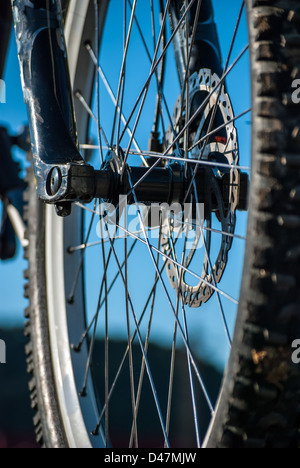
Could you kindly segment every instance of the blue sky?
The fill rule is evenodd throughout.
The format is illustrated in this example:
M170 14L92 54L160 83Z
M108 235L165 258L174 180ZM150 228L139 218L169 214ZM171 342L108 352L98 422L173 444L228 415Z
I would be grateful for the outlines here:
M24 307L26 307L26 302L23 296L23 271L26 267L26 263L23 259L23 252L19 245L17 258L12 261L0 263L0 326L7 325L22 325L24 321L23 316ZM20 78L16 47L14 37L12 36L5 76L6 88L6 104L0 104L0 124L6 126L13 133L17 132L22 125L27 122L27 118L26 109L24 104L20 82ZM16 152L14 156L22 161L24 157L23 153Z
M26 267L21 248L19 248L17 258L10 262L0 263L0 327L6 325L22 325L24 321L23 316L23 311L28 302L23 298L23 271ZM7 104L0 104L0 123L7 125L12 132L16 132L26 121L26 112L21 91L16 49L14 39L12 37L5 79L7 90ZM229 4L223 0L214 0L216 23L217 21L223 57L226 57L229 49L232 35L241 5L241 0L232 0ZM229 92L236 114L250 107L250 88L249 79L248 56L245 57L238 66L235 73L227 81ZM249 165L250 149L250 134L249 115L239 122L238 127L241 150L244 165ZM232 262L224 280L224 285L233 290L238 295L242 266L242 262ZM247 34L246 21L244 16L237 40L237 45L233 51L231 63L247 43ZM219 339L220 346L219 355L217 359L222 360L223 352L223 346L218 331L211 344L207 343L207 353L210 354L215 347L214 342ZM240 259L243 255L243 245L238 240L232 253L232 257ZM107 55L103 54L104 68L109 69L112 50L107 50ZM241 214L241 229L245 228L246 218ZM24 157L19 153L15 153L17 158ZM113 77L110 82L114 82Z

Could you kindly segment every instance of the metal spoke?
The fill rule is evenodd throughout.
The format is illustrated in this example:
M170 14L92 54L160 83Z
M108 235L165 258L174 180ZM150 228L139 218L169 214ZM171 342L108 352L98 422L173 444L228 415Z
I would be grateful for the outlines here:
M223 291L219 290L221 289L216 288L204 279L192 271L188 269L174 260L166 254L152 245L150 245L151 250L155 251L161 255L164 258L178 266L183 270L188 273L195 278L201 281L205 284L206 284L211 288L217 291L222 295L235 304L238 305L238 301ZM147 246L147 241L142 239L122 226L118 224L115 226L133 238L142 243ZM146 231L146 227L143 231L144 237L146 232ZM77 205L81 206L84 210L84 205L80 204ZM132 190L133 192L134 188L133 186ZM148 237L146 234L146 238L148 239Z
M131 38L133 25L135 14L137 4L137 0L134 1L131 14L129 27L124 47L124 51L120 73L119 83L118 88L116 101L117 105L116 106L113 125L112 129L111 142L112 147L114 143L114 138L118 111L121 94L124 80L126 63L129 46L130 40ZM120 115L122 112L122 107L120 107Z
M223 84L225 80L228 75L245 54L249 48L249 45L247 45L238 56L234 62L229 69L225 72L220 81L199 107L189 121L179 133L175 139L167 149L161 156L148 170L134 185L127 194L129 197L133 192L151 173L159 164L161 158L169 159L174 160L174 157L167 157L168 153L172 150L173 146L177 143L184 134L187 126L191 125L209 101L211 97L219 88ZM222 167L227 167L234 168L235 166L231 165L227 165L217 164L217 166ZM201 161L201 164L207 165L211 165L210 161ZM123 170L126 166L126 158L124 161ZM251 170L251 168L247 167L242 170ZM127 156L129 155L129 151L127 149ZM178 158L182 161L184 159ZM216 163L213 164L216 166ZM239 166L236 167L239 168Z
M152 296L152 301L149 320L148 325L147 334L145 344L145 352L148 356L148 350L150 342L150 336L154 312L154 308L156 299L157 286L158 282L158 277L156 273L154 281L155 287ZM135 406L135 410L136 414L138 413L141 397L141 395L146 367L145 361L143 359L142 363L140 373L137 395ZM134 429L134 422L132 426L129 448L132 448ZM157 257L157 261L159 264L159 254ZM160 247L160 241L159 243L159 249ZM168 435L168 431L167 432Z
M217 290L217 299L221 315L225 330L227 338L229 342L230 348L232 344L232 341L229 330L223 306L221 300L219 292ZM213 284L217 288L217 284L214 271L211 260L209 252L207 246L204 234L202 227L200 222L200 227L202 239L204 244L205 251L211 273ZM196 206L198 210L199 208L197 197L197 191L195 181L194 182L194 192L196 199ZM198 216L200 220L200 214L198 211Z
M100 121L100 82L99 77L97 74L96 81L96 89L97 111L97 121L98 139L100 150L100 157L101 163L103 166L104 161L102 145L101 132L102 126L101 128ZM98 39L99 37L99 14L98 1L94 0L94 6L96 22L95 33L96 53L97 59L97 63L96 67L98 67L99 61L99 43Z
M129 346L127 344L127 347L122 359L119 367L115 377L112 384L109 394L109 401L111 398L113 393L120 375L123 368L128 355L129 350ZM151 290L144 307L140 318L138 324L140 326L142 322L148 307L152 298L156 291L157 285L159 281L159 277L157 276ZM98 430L100 426L105 412L105 406L104 406L100 415L99 419L99 423ZM161 275L162 274L167 264L167 260L166 259L163 265L160 270ZM131 344L135 340L137 333L137 329L133 334L131 340Z
M178 324L179 329L187 351L191 360L193 366L204 395L208 404L208 405L212 415L214 412L213 406L210 399L205 386L198 369L194 358L189 345L185 337L184 331L179 321L177 316L169 294L166 287L165 283L159 271L159 269L153 254L152 250L154 247L150 244L145 228L137 200L136 195L133 189L130 173L128 171L128 176L129 182L133 191L133 194L139 217L141 225L144 229L145 244L146 244L152 261L155 269L158 274L160 282L174 316ZM180 264L174 260L174 263L182 268ZM159 250L160 249L154 249Z
M189 376L190 385L192 402L193 412L194 417L195 431L197 443L197 447L200 448L201 444L200 441L200 437L199 422L197 406L196 401L195 388L191 360L189 355L187 351L187 356ZM182 316L183 314L184 329L185 337L188 344L189 344L188 327L187 329L186 311L184 301L181 290L183 279L183 271L179 272L178 266L176 269L177 279L179 282L177 302L176 314L178 318L178 306L181 301ZM173 255L175 260L177 260L177 257L173 239L171 232L170 223L169 225L169 230L172 249ZM187 243L187 238L186 236L183 250L181 264L185 264L186 253Z
M243 166L232 164L222 163L211 161L195 159L191 158L187 159L183 157L177 156L167 155L155 152L143 151L143 155L152 158L163 161L175 161L183 163L186 162L194 165L195 164L201 166L217 167L227 169L234 169L242 171L250 172L252 167L248 166ZM134 188L136 188L149 176L153 169L153 167L135 184ZM98 146L87 145L83 145L83 149L98 149ZM138 155L140 154L130 149L129 154L134 155ZM159 161L155 162L155 168L161 162ZM130 190L126 196L130 196L132 192ZM79 204L82 208L85 205ZM231 151L229 153L231 154L235 151ZM146 167L149 167L148 163ZM221 152L225 155L226 153Z
M137 417L137 411L135 391L135 387L134 370L132 349L131 342L130 316L129 307L129 302L130 298L128 288L128 254L127 233L124 240L125 272L125 280L124 284L125 288L126 315L127 327L128 338L129 356L129 372L130 376L131 398L132 403L133 425L132 431L133 439L135 444L135 448L138 448L138 440ZM127 217L127 210L125 210L125 225L128 226ZM144 353L148 354L147 353L146 348ZM120 273L123 272L121 268Z
M221 125L217 128L211 131L201 138L188 149L189 152L199 145L204 142L204 148L206 143L207 139L216 134L225 128L230 124L235 122L243 117L249 113L252 112L252 108L250 108L245 111L241 113L230 120Z
M127 128L127 132L130 138L132 138L132 132L129 125L127 125L127 120L125 116L121 111L120 106L117 106L117 100L110 85L104 72L100 64L98 66L98 73L100 76L111 99L113 104L117 109L121 117L122 122ZM133 138L132 141L138 153L142 160L143 164L147 167L149 167L148 161L144 158L143 153L140 148L135 138ZM95 65L97 65L97 59L95 54L90 43L86 43L86 47ZM80 145L84 149L98 149L98 146L88 145ZM105 149L109 150L112 148L107 145Z
M196 273L185 267L163 252L152 245L150 245L150 250L158 253L164 258L171 262L185 272L189 274L198 280L201 281L212 289L216 291L223 296L233 303L237 305L238 305L238 301L223 291L213 285L198 275ZM120 229L127 232L129 236L130 236L138 240L139 242L145 244L143 245L148 245L147 240L144 240L134 235L134 234L127 230L123 227L119 225L117 225ZM144 237L146 232L145 230ZM148 239L147 234L146 237Z
M111 248L113 252L114 257L119 270L121 279L128 294L128 302L134 321L137 333L137 335L143 357L145 363L148 376L152 391L162 430L163 431L164 439L166 443L168 448L170 447L166 431L161 409L160 404L158 400L156 388L154 382L148 360L143 343L136 314L133 305L131 297L128 291L128 287L122 270L112 240L111 242Z
M106 299L106 297L108 297L117 281L121 272L118 271L115 276L108 289L107 288L107 293L105 297L101 302L99 307L99 311L97 310L96 314L95 314L84 332L81 337L80 340L77 345L73 345L73 349L77 351L80 351L80 349L83 343L86 339L96 319L98 314L102 308L105 303ZM102 299L102 296L106 274L109 263L112 254L111 250L108 256L106 264L101 285L101 290L100 295ZM133 243L131 248L128 254L128 260L131 255L137 242L137 240L136 239ZM125 265L125 261L124 261L121 267L123 270Z
M163 61L161 73L159 78L157 70L155 72L156 81L157 89L157 102L156 115L159 114L162 121L162 126L164 127L162 110L161 105L161 101L163 101L167 114L171 127L172 125L172 120L170 111L164 94L163 87L164 63ZM153 62L153 58L152 58L148 47L138 19L135 16L135 22L142 42L147 56L151 66L152 66ZM153 26L153 39L155 40L156 35ZM154 132L157 132L158 128L158 122L157 125L154 129ZM132 9L132 6L130 0L127 1ZM151 11L153 11L152 4L152 0L151 1ZM156 116L155 121L158 121L158 118ZM164 47L164 40L162 42ZM154 45L154 49L157 47ZM153 23L153 18L152 21ZM164 38L164 34L163 37Z
M185 18L194 4L195 0L191 0L188 9L184 13L176 28L157 61L155 56L154 59L157 63L153 63L151 69L149 76L136 101L128 120L129 124L135 112L140 101L144 97L145 91L149 89L150 83L152 78L161 62L164 58L173 40ZM170 4L170 0L168 0L167 5L165 12L165 17ZM126 126L122 134L120 139L122 139L126 130ZM163 24L166 22L164 17Z
M83 106L91 117L95 122L103 135L107 147L110 147L108 140L104 131L102 127L101 127L97 118L94 114L92 110L88 104L79 90L78 89L75 93L75 96Z
M157 68L155 64L158 54L160 45L165 27L169 7L171 0L167 0L167 4L165 10L164 17L162 23L160 32L156 47L150 73L151 78L156 72ZM133 136L129 143L128 148L130 148L132 143L132 139L136 132L141 116L151 83L151 79L148 79L145 89L142 94L142 98L141 103L136 120L134 125L133 132ZM126 169L126 163L129 155L128 151L125 155L122 173L124 173ZM122 140L122 135L121 138Z
M190 118L188 122L184 127L179 133L176 138L165 152L167 154L172 148L176 142L176 140L178 141L184 134L185 133L187 128L192 124L210 100L213 94L222 86L226 79L229 74L236 65L241 59L248 50L249 49L249 45L247 45L238 56L234 62L224 73L222 77L219 82L195 112L193 116Z
M188 159L178 156L170 156L163 154L153 153L151 156L159 160L154 164L156 168L161 160L174 161L183 162L187 162L194 165L195 164L199 166L217 167L227 169L236 169L242 171L251 172L251 166L238 166L240 165L222 163L210 161L194 159L190 158ZM150 175L154 167L152 166L137 183L132 187L135 189ZM127 196L131 195L132 191L129 191Z
M91 219L89 226L88 231L85 242L82 249L81 254L79 266L76 272L72 287L68 297L68 301L71 305L74 301L74 299L81 271L83 267L83 264L86 251L92 228L95 217L95 208ZM97 201L95 201L94 209L95 207L96 208Z
M104 243L109 243L109 239L102 239L101 241L97 241L92 243L77 245L79 246L73 246L68 248L68 253L73 253L77 251L83 250L87 248L95 247L101 245L103 240ZM126 233L118 236L114 236L114 240L124 240ZM135 235L138 236L144 232L140 230L134 232ZM155 228L148 228L149 232L158 230L157 229L157 227L153 227ZM94 213L97 214L99 213Z

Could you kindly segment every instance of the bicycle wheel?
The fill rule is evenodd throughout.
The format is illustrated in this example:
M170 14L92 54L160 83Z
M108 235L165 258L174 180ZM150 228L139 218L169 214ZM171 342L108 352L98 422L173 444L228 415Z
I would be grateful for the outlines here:
M298 446L299 368L292 363L291 343L299 336L299 239L299 162L298 113L290 98L291 81L298 77L299 20L295 1L232 1L225 16L232 36L217 37L210 0L154 1L146 2L70 0L66 28L71 78L76 99L76 115L82 151L93 165L101 165L107 153L117 154L122 162L164 169L175 163L180 171L191 172L190 184L182 189L180 199L190 205L191 212L186 216L171 209L153 220L154 208L145 217L136 196L141 179L132 184L131 203L134 214L120 205L118 211L98 199L90 205L77 205L68 219L59 218L52 207L37 202L30 172L27 210L29 247L25 250L28 262L26 294L30 300L27 329L30 340L27 350L29 371L34 374L30 384L38 439L48 447L259 447ZM195 210L199 189L195 187L199 165L214 174L204 209ZM217 354L223 376L204 364L202 342ZM252 92L234 93L246 68L250 56L250 76L243 75L244 85L251 82ZM223 1L212 1L217 20L225 14ZM249 209L246 213L247 180L251 173ZM219 186L224 182L229 191L225 202ZM225 66L221 68L221 49L227 50ZM249 39L241 31L248 17ZM248 156L252 139L252 161ZM158 204L164 187L157 194ZM98 54L98 37L102 44Z

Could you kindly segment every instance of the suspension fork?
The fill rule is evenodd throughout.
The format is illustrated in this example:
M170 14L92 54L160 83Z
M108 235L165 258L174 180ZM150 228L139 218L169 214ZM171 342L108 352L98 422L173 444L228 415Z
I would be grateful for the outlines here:
M72 95L60 4L60 0L12 0L16 37L18 46L23 92L28 112L31 135L33 156L38 195L41 200L56 205L58 214L64 216L70 214L72 201L90 202L95 197L117 201L119 193L126 193L131 190L126 176L121 180L118 168L119 160L109 155L106 165L101 171L95 171L93 167L87 164L79 153ZM162 186L167 180L169 184L165 192L165 201L174 184L178 185L178 171L156 171L156 178L148 177L149 194L142 196L144 202L156 192L152 187ZM132 168L132 180L136 181L141 176L139 168Z
M190 76L194 73L204 68L210 69L219 76L222 76L222 60L219 42L216 25L214 19L214 14L211 0L196 0L178 31L173 42L175 51L175 57L181 88L183 90L186 71L188 68ZM187 4L192 0L172 0L170 6L170 21L172 32L177 28L181 15L185 11ZM189 39L189 49L191 45L190 57L187 57L186 44L186 36L187 32ZM196 30L193 29L196 23Z
M99 172L85 162L79 151L73 102L68 66L67 53L64 37L60 0L11 0L12 2L24 97L27 106L31 135L34 166L38 195L41 200L55 205L60 216L68 216L71 212L72 202L78 201L86 203L97 197L113 201L118 200L119 195L130 192L131 182L127 179L130 172L133 183L144 179L137 192L139 201L149 204L156 201L159 193L159 201L171 204L175 202L181 203L184 198L184 187L190 183L180 165L175 164L166 168L154 168L147 178L147 168L127 168L124 174L120 169L120 154L109 154L105 164ZM205 184L211 184L212 171L202 169L198 171L199 202L205 202ZM227 185L223 188L227 194Z
M67 54L63 29L63 22L60 1L56 0L12 0L13 13L21 74L24 99L27 107L32 145L32 149L38 196L46 202L56 204L59 214L66 215L70 213L70 202L74 200L89 201L93 195L93 182L94 176L93 169L85 163L79 152L71 87L68 69Z

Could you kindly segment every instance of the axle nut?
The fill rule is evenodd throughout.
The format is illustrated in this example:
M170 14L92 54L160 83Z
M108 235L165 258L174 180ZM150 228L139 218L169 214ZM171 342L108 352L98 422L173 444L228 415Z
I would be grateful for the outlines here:
M52 169L48 175L47 182L47 192L49 196L54 196L57 194L61 187L62 183L62 176L61 172L59 168L56 167Z

